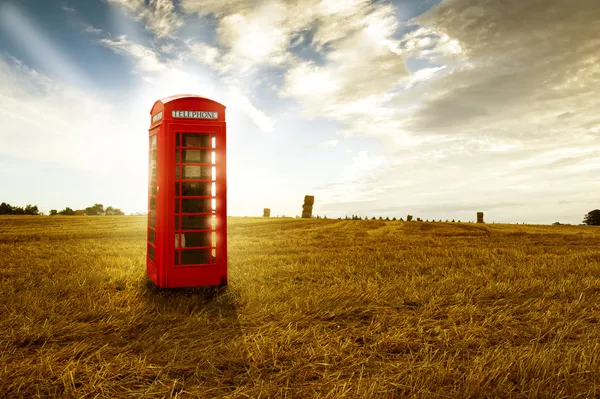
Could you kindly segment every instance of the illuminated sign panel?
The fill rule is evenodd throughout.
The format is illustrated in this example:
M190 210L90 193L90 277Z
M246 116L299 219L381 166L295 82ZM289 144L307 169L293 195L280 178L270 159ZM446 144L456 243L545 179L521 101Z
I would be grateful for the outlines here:
M163 115L163 113L162 111L156 114L152 117L152 123L154 123L162 119Z
M183 118L206 119L218 119L218 112L210 111L192 111L172 110L172 118Z

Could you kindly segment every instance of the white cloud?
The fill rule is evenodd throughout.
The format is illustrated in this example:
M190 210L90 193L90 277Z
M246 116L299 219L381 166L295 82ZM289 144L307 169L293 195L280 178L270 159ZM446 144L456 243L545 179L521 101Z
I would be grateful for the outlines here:
M145 1L133 0L107 0L109 3L121 6L129 12L136 20L144 22L147 29L153 32L157 38L167 38L172 37L183 24L183 22L176 12L174 4L171 0L149 0L146 6Z
M425 59L434 62L448 63L454 61L464 59L464 51L461 44L458 40L450 38L447 34L438 32L429 27L422 26L404 35L399 42L398 50L406 56Z
M331 139L319 143L315 146L317 147L322 148L333 148L337 147L340 141L336 139Z
M99 40L99 43L119 54L127 55L134 59L136 63L135 68L136 71L146 73L144 72L154 73L166 71L168 69L168 65L160 60L159 55L157 52L145 46L129 41L125 35L122 35L115 39L104 38Z
M88 25L84 28L84 32L95 34L100 34L104 32L100 29L94 27L90 25Z
M229 107L235 108L244 111L261 131L269 133L274 131L274 121L271 117L267 116L265 112L259 109L254 105L252 103L249 98L240 91L240 89L232 85L230 85L228 89L228 93L225 101Z
M357 184L347 185L339 199L351 203L352 198L378 190L385 181L412 176L414 183L410 190L400 188L385 190L371 206L380 210L403 212L407 209L416 209L420 212L464 212L468 217L479 207L495 210L495 218L514 221L514 214L530 213L536 219L556 212L556 201L563 200L561 211L570 218L580 217L592 193L600 193L593 182L599 166L594 154L600 153L600 140L596 110L600 105L596 94L600 88L600 42L594 34L593 21L600 19L600 10L590 1L576 7L568 2L556 2L551 6L544 1L532 0L521 2L513 8L507 8L494 1L450 0L416 21L423 26L403 37L400 48L403 54L447 65L444 70L422 69L421 76L413 74L412 79L424 78L419 85L408 85L383 101L392 110L375 129L382 142L390 144L399 133L411 138L420 137L405 146L384 145L385 152L392 161L364 175L357 174ZM401 205L386 207L386 197L407 199ZM356 133L358 115L348 123ZM547 38L554 38L556 46L553 51ZM518 196L517 190L527 190L527 197ZM367 136L368 122L363 125L363 136ZM435 79L427 79L435 71Z
M77 10L73 8L66 6L65 7L64 5L60 8L64 11L72 15L73 15L77 14Z
M0 58L0 108L4 116L3 132L0 136L0 151L3 155L38 163L47 163L102 173L109 170L115 170L116 165L126 165L131 161L124 158L130 148L113 145L124 138L122 134L127 130L121 122L114 121L109 116L115 114L114 106L109 102L96 97L93 92L83 91L79 88L55 81L29 68L15 59Z
M206 65L211 66L218 67L218 62L220 58L220 52L218 48L208 45L204 43L194 43L188 42L188 46L191 56L199 62Z

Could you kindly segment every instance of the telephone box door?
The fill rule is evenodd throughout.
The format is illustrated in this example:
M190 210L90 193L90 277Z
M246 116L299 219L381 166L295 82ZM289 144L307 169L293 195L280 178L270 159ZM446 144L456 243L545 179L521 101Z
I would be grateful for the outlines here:
M165 252L172 255L166 259L165 286L170 287L221 285L227 284L226 205L226 148L225 131L223 126L211 125L202 126L182 123L168 123L167 130L168 148L173 149L166 154L166 164L171 166L166 172L166 220L165 231L171 232L171 238L167 238Z

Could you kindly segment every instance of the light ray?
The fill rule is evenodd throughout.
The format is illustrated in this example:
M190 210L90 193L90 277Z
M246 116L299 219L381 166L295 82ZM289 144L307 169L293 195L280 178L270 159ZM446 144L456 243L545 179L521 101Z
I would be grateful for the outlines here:
M71 82L81 86L89 87L89 81L56 47L51 41L47 39L47 35L41 31L16 7L8 3L6 3L0 6L0 29L4 29L12 38L16 42L25 49L29 56L39 65L50 71L54 78L59 78L64 81Z

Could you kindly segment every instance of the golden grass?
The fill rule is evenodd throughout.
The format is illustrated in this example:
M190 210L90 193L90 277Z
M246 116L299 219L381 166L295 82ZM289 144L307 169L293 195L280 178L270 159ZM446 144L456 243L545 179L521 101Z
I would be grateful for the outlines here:
M600 397L600 228L578 226L531 226L298 219L229 218L230 287L217 293L213 290L160 291L149 285L145 276L145 217L23 217L0 217L0 397L131 398L193 397L210 398L383 398L404 397L481 398L488 397L567 398Z

